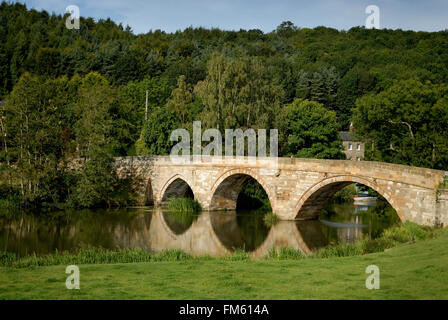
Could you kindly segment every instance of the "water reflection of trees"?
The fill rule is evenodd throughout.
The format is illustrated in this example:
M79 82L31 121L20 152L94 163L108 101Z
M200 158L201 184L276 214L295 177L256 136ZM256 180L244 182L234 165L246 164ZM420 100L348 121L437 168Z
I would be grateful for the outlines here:
M336 228L323 224L322 229L324 233L330 242L352 242L366 236L373 239L380 236L383 231L388 228L401 222L401 221L393 207L383 198L378 198L375 205L366 206L349 203L332 203L326 206L325 211L320 215L320 220L324 220L334 222L357 225L367 225L367 228L345 227L347 228Z
M0 220L0 249L16 252L22 255L34 253L43 254L52 252L56 249L60 251L89 247L100 247L108 249L138 247L150 250L163 250L167 248L181 248L187 252L217 255L240 248L250 252L252 256L261 257L273 247L291 247L308 253L332 242L338 241L345 229L326 226L319 221L282 221L268 228L263 220L264 212L221 212L201 213L200 215L146 210L84 210L35 215L29 214L4 215ZM365 224L370 227L350 231L350 235L378 237L384 229L400 221L398 215L387 202L379 200L376 206L360 209L351 204L339 204L334 206L330 212L321 217L335 222Z
M111 248L126 246L126 237L150 225L151 215L144 215L142 211L119 209L121 210L81 210L33 214L25 213L0 219L0 241L2 249L15 252L21 255L34 254L46 254L56 251L74 251L80 248L92 247Z
M239 213L237 216L237 222L240 230L241 236L243 243L243 249L246 251L252 251L259 247L265 240L269 232L270 228L265 224L263 218L266 212L247 212L245 213Z
M211 213L211 224L215 233L223 245L232 251L236 249L242 249L249 252L254 250L260 246L265 240L269 232L270 227L267 227L263 220L264 212L237 212L227 212L225 213L217 212L215 213Z

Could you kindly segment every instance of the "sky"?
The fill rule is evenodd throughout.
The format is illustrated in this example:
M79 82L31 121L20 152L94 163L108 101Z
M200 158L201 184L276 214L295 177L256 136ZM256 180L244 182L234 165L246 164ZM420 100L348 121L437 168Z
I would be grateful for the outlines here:
M43 9L51 13L64 14L68 5L75 5L79 7L81 16L99 19L109 17L117 23L130 26L135 34L145 33L151 30L161 29L167 32L173 32L184 29L190 26L211 28L216 27L227 30L252 29L259 29L265 32L273 31L282 21L290 21L300 28L322 26L331 27L340 30L347 30L355 26L363 26L368 16L365 12L367 6L375 5L380 9L379 22L381 28L423 31L436 31L448 29L448 0L305 0L152 0L21 0L16 2L26 3L27 8Z

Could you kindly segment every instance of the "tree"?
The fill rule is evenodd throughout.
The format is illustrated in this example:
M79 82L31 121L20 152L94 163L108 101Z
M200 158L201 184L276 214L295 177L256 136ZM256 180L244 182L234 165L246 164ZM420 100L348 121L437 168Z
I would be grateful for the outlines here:
M124 98L123 102L129 105L129 116L133 119L132 121L136 127L137 137L141 130L144 124L145 116L145 105L146 91L148 91L148 108L150 113L157 108L165 105L170 96L172 89L167 79L158 77L154 78L145 77L142 81L133 81L129 83L121 89Z
M80 171L72 199L77 207L94 207L106 203L110 206L110 202L113 196L113 194L118 184L118 179L114 168L113 167L113 159L108 151L95 145L90 148L90 156Z
M39 48L36 55L35 60L35 70L38 74L53 77L55 77L59 75L61 67L61 60L60 53L58 49L50 48Z
M54 85L50 82L41 83L38 78L25 73L20 78L7 100L6 113L6 130L11 138L7 143L11 145L10 160L16 170L16 178L19 183L22 197L26 200L31 202L40 197L42 202L46 196L42 194L42 181L46 180L47 175L58 170L58 165L63 155L62 124L63 119L61 101L53 99L51 87ZM53 192L43 192L47 195ZM51 197L55 199L54 192Z
M396 163L440 169L448 169L448 101L447 97L448 86L433 84L429 82L423 83L417 80L411 79L396 82L392 87L376 95L369 94L357 100L353 116L353 122L358 134L368 141L370 149L367 155L368 159Z
M335 110L337 113L338 119L341 129L348 129L349 127L352 111L355 106L355 102L357 98L375 89L375 79L373 75L357 67L348 71L338 82L338 89Z
M113 167L113 155L118 143L114 134L114 123L109 110L113 107L115 91L110 87L108 81L103 77L97 73L89 73L82 81L79 90L79 99L77 103L77 114L79 119L74 126L80 156L85 157L86 161L80 172L72 198L77 206L86 207L93 207L107 202L109 206L113 195L114 190L118 187L118 179L115 171Z
M185 123L186 117L189 112L193 102L193 95L189 87L185 81L185 76L181 75L178 80L178 84L177 88L172 91L171 96L167 103L166 107L174 113L178 115L183 125Z
M248 127L268 129L272 127L274 118L279 109L284 93L281 86L271 84L269 80L265 78L265 69L261 60L255 57L227 58L221 55L213 55L208 64L206 80L198 82L195 88L195 93L201 100L204 106L202 118L206 127L215 127L219 129L228 128Z
M79 155L83 157L91 157L98 149L107 148L112 155L116 142L111 133L113 126L112 120L109 111L113 103L113 89L109 87L108 81L104 77L94 72L87 75L83 80L78 92L79 98L76 107L76 111L78 119L74 126L76 136Z
M342 144L338 137L338 129L335 112L327 110L322 104L307 100L295 99L292 103L284 107L278 119L280 149L281 155L308 158L335 159L344 159L345 155L342 152Z
M114 81L114 83L123 85L131 81L139 80L143 78L143 73L141 69L137 53L134 51L123 51L115 63L113 71L111 71L111 75Z
M281 37L285 37L287 38L292 36L298 29L291 21L283 21L276 29L276 33Z
M171 132L179 127L179 123L174 113L164 107L161 107L154 110L149 117L145 125L144 130L144 138L145 144L149 151L149 155L166 155L170 154L171 149L174 144L170 139Z

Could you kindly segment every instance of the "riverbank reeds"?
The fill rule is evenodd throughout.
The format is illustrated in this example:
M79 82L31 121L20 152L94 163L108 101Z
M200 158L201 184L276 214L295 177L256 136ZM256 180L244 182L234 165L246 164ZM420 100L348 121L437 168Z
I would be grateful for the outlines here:
M37 266L63 265L80 264L100 264L123 263L131 263L157 261L177 261L193 259L193 257L181 250L176 249L163 251L159 253L152 253L144 249L137 248L133 249L123 249L111 250L94 248L80 250L74 253L66 252L58 252L48 255L39 256L35 254L24 257L19 257L13 253L5 252L0 252L0 266L8 267L23 268Z
M264 215L263 220L266 226L270 228L271 227L275 226L279 221L280 220L278 216L274 213L270 212Z
M201 211L201 207L199 203L195 200L190 198L173 198L169 200L168 205L168 210L172 211L181 212L199 212Z
M272 250L267 256L267 258L282 260L287 259L318 258L324 258L341 257L361 255L378 252L382 252L388 249L404 244L409 244L416 241L428 239L434 237L438 233L436 228L421 226L415 223L409 221L385 230L380 237L374 239L364 238L352 243L347 243L331 244L323 248L317 250L307 256L305 256L297 250L286 248L281 248L276 250Z

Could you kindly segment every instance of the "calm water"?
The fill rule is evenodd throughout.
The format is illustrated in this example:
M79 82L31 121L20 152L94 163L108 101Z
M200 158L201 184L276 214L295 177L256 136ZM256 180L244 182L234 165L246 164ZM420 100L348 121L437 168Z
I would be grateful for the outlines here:
M147 208L106 210L82 210L43 214L22 213L10 218L5 212L0 219L0 251L10 251L21 255L34 254L46 254L56 251L73 251L80 248L99 247L111 249L118 248L143 248L153 252L177 248L196 255L205 254L216 256L227 254L239 248L250 252L253 257L263 256L273 247L286 246L302 250L305 254L330 243L351 242L366 236L375 238L386 228L399 221L396 213L386 204L380 202L375 205L367 206L356 206L352 204L340 204L329 206L321 215L319 220L305 221L282 221L271 227L264 222L262 213L252 212L206 212L196 215L180 214L165 212L160 209Z

